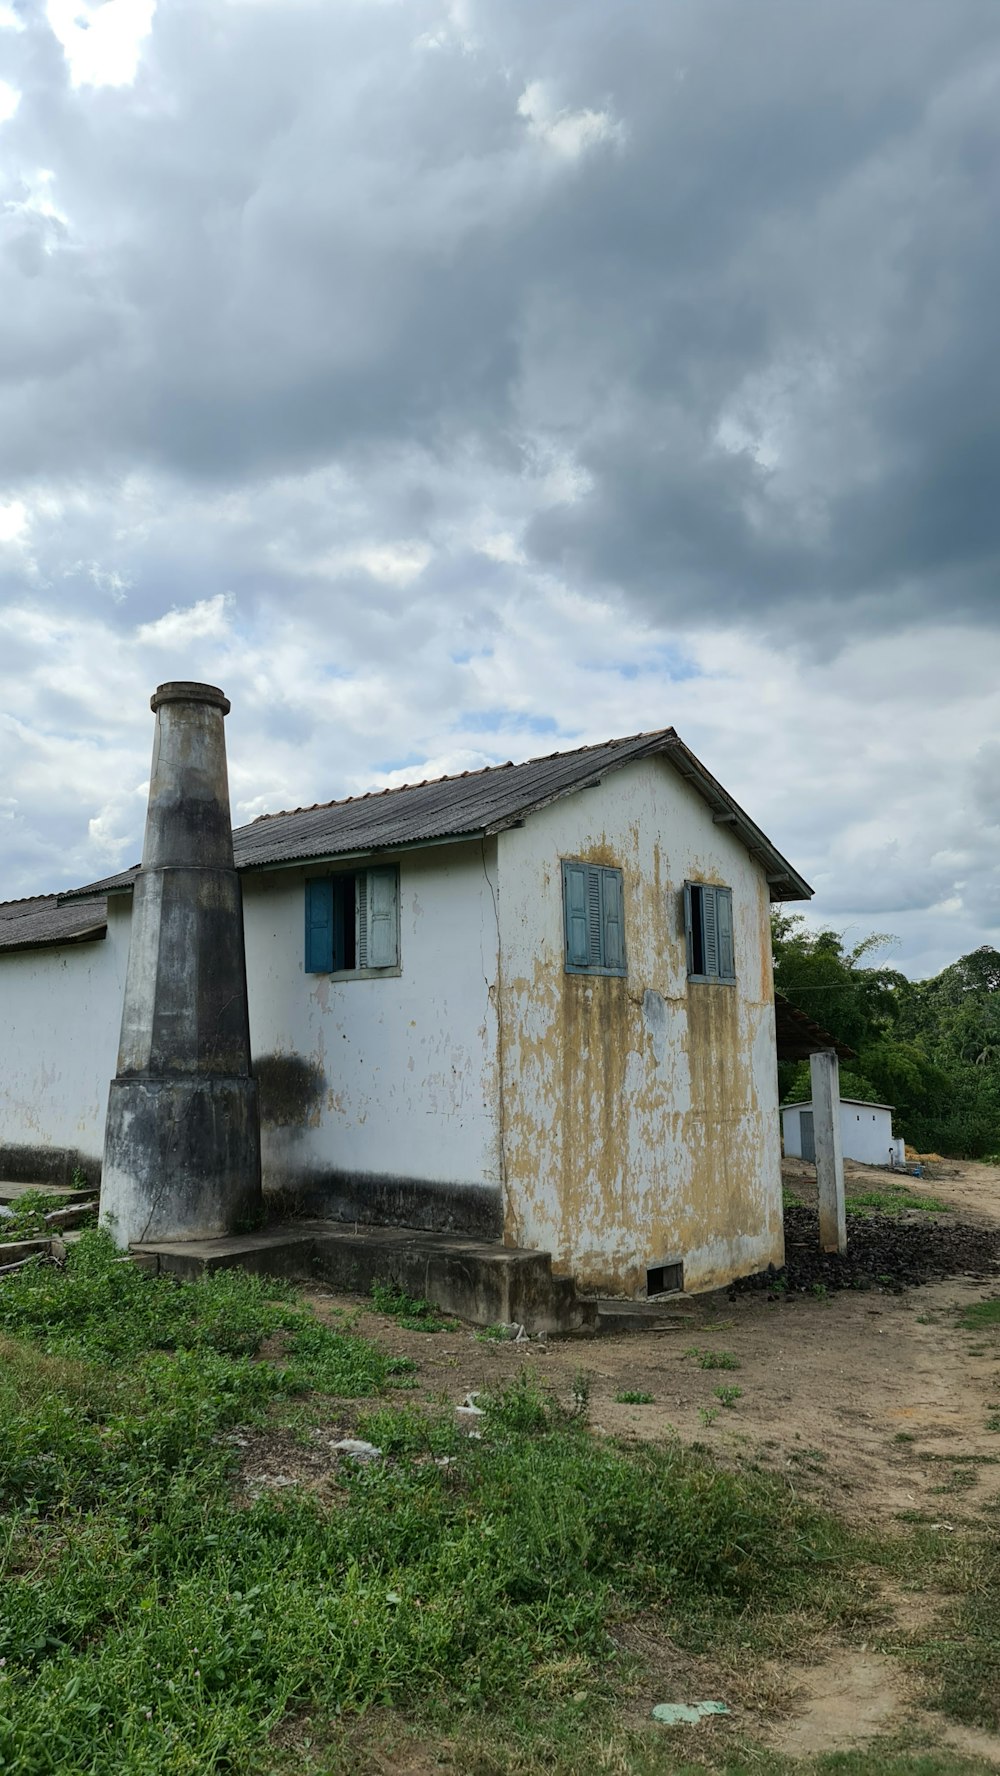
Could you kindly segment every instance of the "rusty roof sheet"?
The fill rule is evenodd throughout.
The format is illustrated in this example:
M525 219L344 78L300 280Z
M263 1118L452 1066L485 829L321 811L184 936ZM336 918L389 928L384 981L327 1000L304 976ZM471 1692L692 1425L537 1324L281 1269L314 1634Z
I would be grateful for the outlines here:
M0 953L100 940L106 933L106 899L102 896L61 904L58 895L47 895L0 904Z
M773 900L810 899L812 889L670 728L553 754L519 764L509 763L356 797L262 816L233 834L235 860L239 870L264 869L295 863L319 862L456 839L490 836L517 824L552 801L596 783L612 771L649 756L665 756L710 806L715 817L729 826L765 868ZM61 898L129 890L139 867L134 867Z
M795 1061L806 1059L814 1052L835 1050L840 1060L849 1061L857 1058L855 1051L837 1039L793 1005L777 990L775 996L776 1032L776 1048L779 1061Z

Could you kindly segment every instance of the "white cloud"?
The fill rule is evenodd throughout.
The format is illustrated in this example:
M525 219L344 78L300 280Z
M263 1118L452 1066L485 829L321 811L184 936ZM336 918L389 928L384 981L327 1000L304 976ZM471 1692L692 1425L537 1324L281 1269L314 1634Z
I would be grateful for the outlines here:
M151 31L157 0L47 0L47 18L67 57L73 86L128 86L134 80L144 41Z
M517 109L532 136L546 145L558 156L568 161L578 160L587 150L603 143L619 145L624 141L624 127L606 110L558 108L550 87L545 81L533 80L526 85L518 101Z
M0 124L13 118L19 107L21 96L20 92L6 81L0 78Z
M27 512L23 501L16 499L0 502L0 542L13 542L22 536L27 524Z
M218 640L228 633L235 602L230 594L218 594L208 599L199 601L187 607L173 607L161 617L139 626L136 633L139 643L175 649L185 648L193 642L208 639Z
M998 731L997 359L994 350L995 66L986 2L912 5L906 34L865 0L812 9L777 0L680 7L636 0L613 14L594 0L544 6L484 0L319 4L314 0L125 0L56 0L46 9L0 5L5 77L23 99L2 130L0 279L0 782L18 807L5 812L2 895L91 878L139 851L153 686L164 677L206 677L228 691L231 780L237 816L673 722L819 889L811 918L899 931L906 967L935 966L997 931Z

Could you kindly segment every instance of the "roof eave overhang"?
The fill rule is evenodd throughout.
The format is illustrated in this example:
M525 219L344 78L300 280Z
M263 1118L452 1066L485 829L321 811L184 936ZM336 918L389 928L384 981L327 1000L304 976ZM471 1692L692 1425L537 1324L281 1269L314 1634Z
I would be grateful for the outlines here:
M347 864L449 845L480 841L489 834L489 829L481 827L461 832L354 849L346 851L320 852L314 855L293 857L288 859L236 862L238 874L260 874L296 868L313 868L333 864Z
M815 891L777 849L757 825L678 737L672 737L661 742L656 749L664 754L681 776L692 784L714 812L728 817L726 823L764 870L771 902L810 900Z
M42 949L65 948L102 940L106 937L107 925L103 923L70 935L57 935L26 940L18 943L0 944L0 957L13 954L21 954Z

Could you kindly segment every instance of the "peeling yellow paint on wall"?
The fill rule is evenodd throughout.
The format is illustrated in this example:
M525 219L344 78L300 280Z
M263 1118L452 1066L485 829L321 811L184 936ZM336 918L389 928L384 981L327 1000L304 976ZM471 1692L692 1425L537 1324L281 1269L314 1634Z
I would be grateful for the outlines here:
M591 834L580 843L580 798L554 807L503 839L504 932L502 997L505 1161L509 1201L506 1238L552 1249L556 1270L574 1274L582 1285L632 1295L645 1292L647 1266L683 1259L686 1288L710 1288L783 1257L767 886L761 869L662 760L625 770L586 795ZM567 856L623 870L627 978L564 972L560 858ZM687 982L682 905L685 878L732 886L738 950L736 986ZM517 883L544 913L532 930L517 904Z

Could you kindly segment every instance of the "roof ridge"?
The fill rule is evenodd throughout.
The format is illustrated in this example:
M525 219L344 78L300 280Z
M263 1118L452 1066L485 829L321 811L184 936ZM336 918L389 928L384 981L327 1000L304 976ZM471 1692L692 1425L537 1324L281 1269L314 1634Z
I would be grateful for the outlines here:
M519 761L516 766L512 760L411 783L406 783L323 802L259 814L249 825L255 825L271 820L341 807L403 792L408 790L432 787L439 784L480 777L494 772L540 764L559 758L571 758L583 753L631 744L638 740L659 738L674 732L669 728L644 731L631 735L618 737Z
M0 902L0 913L5 907L22 906L34 901L58 899L58 891L48 892L20 897L16 897L6 901Z

